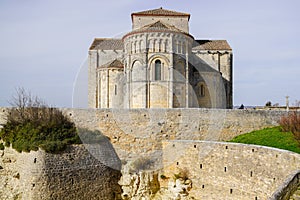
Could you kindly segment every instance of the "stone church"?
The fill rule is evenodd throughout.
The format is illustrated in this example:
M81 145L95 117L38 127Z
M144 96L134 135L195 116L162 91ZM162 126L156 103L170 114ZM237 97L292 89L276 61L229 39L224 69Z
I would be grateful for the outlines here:
M121 38L95 38L89 49L88 72L88 105L92 108L210 108L232 108L232 98L233 94L232 79L233 58L232 54L232 50L226 40L221 40L195 39L189 32L189 24L190 14L158 8L156 9L137 12L131 14L132 24L132 31L127 33Z

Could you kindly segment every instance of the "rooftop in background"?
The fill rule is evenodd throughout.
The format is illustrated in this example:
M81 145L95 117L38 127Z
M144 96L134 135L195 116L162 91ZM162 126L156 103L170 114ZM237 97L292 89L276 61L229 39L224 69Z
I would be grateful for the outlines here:
M89 49L90 50L100 49L101 50L123 50L123 43L122 39L106 38L95 38Z
M139 16L184 16L188 17L188 19L190 18L190 14L186 13L179 12L175 11L171 11L171 10L164 9L161 7L157 9L143 11L134 13L131 14L132 18L133 18L134 15Z
M195 40L196 42L194 43L193 50L232 50L230 46L226 40Z

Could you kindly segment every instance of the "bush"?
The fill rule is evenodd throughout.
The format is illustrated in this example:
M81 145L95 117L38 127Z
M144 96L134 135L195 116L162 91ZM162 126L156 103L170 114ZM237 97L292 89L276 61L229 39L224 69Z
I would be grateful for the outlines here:
M4 150L5 147L4 147L3 143L0 143L0 150Z
M271 101L267 101L269 102L266 102L265 106L268 107L272 106L272 105Z
M178 174L174 174L174 180L179 179L181 179L185 181L189 179L189 177L188 179L189 173L187 169L180 169L180 172Z
M142 157L135 160L135 161L131 163L131 166L130 173L136 172L135 173L145 170L147 170L151 169L152 164L153 166L153 162L150 158L144 157Z
M38 150L39 147L50 153L56 153L65 149L68 144L77 144L81 142L76 129L75 124L58 109L49 107L38 98L30 95L32 94L24 92L24 88L17 91L17 96L14 100L12 105L15 106L6 114L7 121L0 132L0 138L4 141L6 146L10 145L19 152L23 151L28 152L32 150Z
M279 124L281 125L282 132L283 131L288 132L292 132L296 140L300 143L300 114L296 112L291 112L293 113L290 113L286 116L281 117Z

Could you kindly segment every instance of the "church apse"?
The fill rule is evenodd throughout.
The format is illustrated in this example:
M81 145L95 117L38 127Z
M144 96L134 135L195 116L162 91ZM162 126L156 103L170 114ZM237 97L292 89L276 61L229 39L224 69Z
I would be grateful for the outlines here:
M96 108L186 108L190 107L197 108L232 108L232 50L226 40L195 40L193 36L189 34L189 24L190 14L160 8L140 12L132 13L132 31L125 34L122 38L118 39L107 38L105 39L95 39L89 50L90 59L89 70L89 107ZM116 66L112 66L113 62Z

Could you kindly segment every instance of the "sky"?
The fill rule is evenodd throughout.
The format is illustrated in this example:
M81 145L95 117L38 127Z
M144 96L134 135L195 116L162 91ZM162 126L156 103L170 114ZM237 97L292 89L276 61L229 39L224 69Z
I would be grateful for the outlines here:
M16 88L22 87L43 99L50 105L61 107L72 107L72 94L78 72L83 72L84 64L87 58L89 47L95 37L117 37L131 30L131 13L151 9L162 7L166 9L190 13L190 33L196 39L226 39L233 49L234 59L233 79L234 95L234 105L259 106L264 105L268 101L285 105L285 97L289 96L291 106L296 100L300 100L300 66L299 62L300 54L300 18L299 13L300 1L296 0L254 0L250 1L230 0L223 1L219 0L212 1L194 0L153 0L149 1L135 0L37 0L0 0L0 106L9 106L8 102L16 92Z

